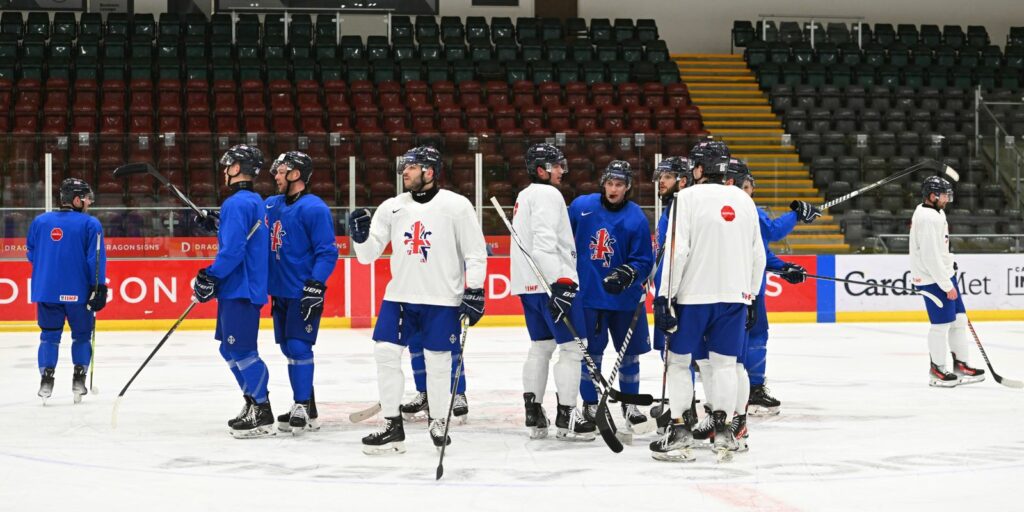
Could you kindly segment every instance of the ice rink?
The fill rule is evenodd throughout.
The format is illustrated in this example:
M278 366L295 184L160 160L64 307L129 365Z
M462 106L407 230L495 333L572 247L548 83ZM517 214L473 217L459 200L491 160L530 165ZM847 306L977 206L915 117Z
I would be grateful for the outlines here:
M37 397L36 333L4 333L0 354L0 410L5 434L0 446L0 510L134 510L157 511L254 510L448 510L763 510L954 510L959 509L1022 510L1020 486L1024 473L1024 394L992 381L951 389L929 388L925 323L894 324L777 324L770 331L768 376L772 393L784 402L780 416L750 419L750 451L725 464L716 464L709 450L698 450L695 464L674 464L652 461L648 447L652 433L615 455L599 439L588 444L529 439L522 425L521 368L528 342L524 328L471 328L466 348L470 421L453 427L443 481L433 480L437 459L423 423L406 423L407 454L372 458L361 453L359 439L376 428L375 419L352 425L347 415L376 402L376 376L368 330L325 330L317 346L316 389L323 430L297 438L283 433L269 439L234 440L224 422L236 414L243 401L209 331L177 331L132 386L120 407L118 428L110 426L113 398L165 332L100 332L97 337L96 394L89 394L81 405L72 404L70 343L65 332L54 395L44 408ZM997 371L1010 378L1024 378L1024 322L975 324ZM275 414L286 412L292 403L285 362L267 330L260 344L271 371L270 390ZM642 357L642 392L660 395L662 366L653 352ZM550 378L544 406L554 416L554 383ZM406 399L413 395L411 372L406 365ZM971 363L985 365L972 343Z

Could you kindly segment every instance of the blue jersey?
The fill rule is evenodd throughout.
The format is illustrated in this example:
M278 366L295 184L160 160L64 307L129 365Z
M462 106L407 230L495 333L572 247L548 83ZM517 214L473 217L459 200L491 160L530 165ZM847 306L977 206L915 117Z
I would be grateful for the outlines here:
M638 205L630 201L617 212L608 211L601 202L601 194L595 193L576 198L569 207L569 217L575 240L577 255L577 270L583 305L587 308L613 310L635 310L643 291L643 285L654 264L650 230L647 219ZM602 281L615 268L623 264L630 264L637 272L637 279L630 288L618 295L609 294L603 289Z
M246 299L255 304L261 305L267 303L267 283L268 269L269 231L264 224L264 210L263 201L259 195L251 190L243 189L237 191L224 201L221 208L218 238L219 249L214 262L207 270L208 274L218 280L217 300L236 299Z
M84 304L97 284L97 241L99 237L99 283L105 283L106 254L102 226L96 218L80 212L64 210L45 213L35 218L29 228L27 239L27 256L32 265L31 301L39 303L69 303Z
M276 195L267 199L265 205L266 224L270 231L270 248L268 290L271 296L283 298L301 298L304 281L311 279L325 283L335 268L338 257L330 211L324 201L315 195L304 194L292 204L288 205L284 195Z
M781 240L787 236L796 226L797 217L795 212L790 212L775 219L771 219L767 212L758 207L759 221L762 239L766 256L766 270L777 270L783 268L786 262L777 257L770 248L770 242ZM759 299L763 299L767 280L762 281L761 288L758 295Z

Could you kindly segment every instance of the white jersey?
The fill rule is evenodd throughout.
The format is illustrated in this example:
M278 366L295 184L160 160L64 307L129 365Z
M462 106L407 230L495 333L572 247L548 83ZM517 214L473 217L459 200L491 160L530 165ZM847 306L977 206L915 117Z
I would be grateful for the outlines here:
M392 249L390 267L392 277L386 288L384 299L395 302L448 306L460 306L464 288L484 288L487 256L485 240L474 209L467 198L446 190L439 190L434 198L423 204L416 202L408 192L382 202L372 219L369 236L365 243L353 244L359 262L369 264L379 257L390 242Z
M577 283L575 243L564 198L558 189L548 184L533 183L518 194L513 212L512 224L527 251L537 264L546 284L551 284L561 278L568 278ZM535 293L544 293L544 290L519 247L512 247L511 252L511 294L516 295Z
M750 303L751 298L757 295L763 279L766 257L761 235L757 209L752 199L736 185L704 184L684 189L678 195L676 225L666 236L666 252L666 265L663 269L659 291L660 296L674 297L677 304ZM667 258L668 254L674 255L670 263Z
M936 283L945 293L953 289L951 278L954 274L954 257L949 248L949 232L945 212L922 204L916 208L911 221L909 254L911 275L915 285L922 286Z

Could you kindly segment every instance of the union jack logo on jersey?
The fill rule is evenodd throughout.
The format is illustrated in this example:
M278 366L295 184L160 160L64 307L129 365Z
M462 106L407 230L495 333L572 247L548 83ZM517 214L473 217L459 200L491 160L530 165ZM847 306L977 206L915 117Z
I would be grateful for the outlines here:
M591 241L588 248L591 249L591 260L603 260L602 266L608 268L611 264L611 258L616 253L612 246L616 243L616 239L612 237L606 228L601 228L595 234L590 237Z
M275 254L276 259L280 260L280 255L278 251L283 245L283 236L287 234L282 228L282 224L280 220L275 220L271 233L271 249Z
M428 257L428 250L432 247L428 237L433 233L427 230L421 221L416 221L409 230L403 234L405 238L404 243L407 246L407 255L420 255L420 262L425 263Z

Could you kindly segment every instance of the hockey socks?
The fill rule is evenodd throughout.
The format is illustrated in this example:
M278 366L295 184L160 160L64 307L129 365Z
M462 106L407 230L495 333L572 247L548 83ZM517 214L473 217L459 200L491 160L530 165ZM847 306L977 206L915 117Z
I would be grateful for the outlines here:
M91 361L92 353L92 349L89 336L84 338L73 339L71 349L72 361L75 366L84 366L88 367Z
M523 388L525 393L533 393L539 400L543 400L549 373L550 361L557 345L554 339L532 341L523 368Z
M590 377L586 367L586 362L581 361L580 390L579 388L580 396L585 404L598 404L598 395L594 384ZM603 355L599 354L590 354L599 372L602 369ZM624 388L622 391L626 391Z
M306 341L294 339L289 339L280 346L287 359L289 379L293 393L293 399L296 403L307 402L310 398L313 386L314 366L314 358L312 348L312 343Z
M374 349L374 357L377 365L378 389L381 406L381 414L386 418L400 417L400 408L404 387L404 377L401 365L401 356L403 347L394 343L382 341L376 341Z
M581 376L583 353L576 343L570 342L559 345L559 357L554 366L554 377L559 405L566 405L574 408L579 394L579 384ZM584 345L587 340L583 339Z
M220 344L219 351L223 359L227 362L228 366L238 385L240 390L245 391L245 383L241 371L238 369L236 361L233 359L233 355L227 351L227 345L223 343Z
M267 388L269 379L269 373L266 365L256 352L252 352L239 359L236 363L238 369L242 376L244 383L243 393L253 398L258 405L267 402L268 392Z
M58 360L59 348L59 333L56 341L46 339L46 331L44 331L38 350L38 366L41 371L45 368L55 368Z
M419 392L426 392L426 368L422 349L415 352L410 351L411 363L416 390ZM456 392L458 394L466 394L466 378L465 367L463 363L463 368ZM460 359L457 353L452 352L451 379L453 384Z
M623 358L619 371L619 378L620 390L626 394L639 394L640 364L639 356L635 355L626 355Z

